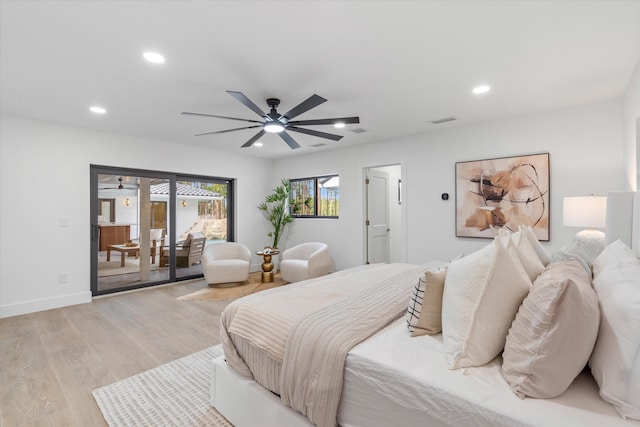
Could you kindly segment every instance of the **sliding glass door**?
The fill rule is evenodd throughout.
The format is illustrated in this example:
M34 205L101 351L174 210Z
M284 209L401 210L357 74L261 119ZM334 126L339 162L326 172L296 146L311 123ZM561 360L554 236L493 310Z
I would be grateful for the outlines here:
M91 247L92 253L91 286L93 296L202 276L201 255L206 245L233 239L230 210L233 180L210 177L180 176L171 173L97 166L91 166Z

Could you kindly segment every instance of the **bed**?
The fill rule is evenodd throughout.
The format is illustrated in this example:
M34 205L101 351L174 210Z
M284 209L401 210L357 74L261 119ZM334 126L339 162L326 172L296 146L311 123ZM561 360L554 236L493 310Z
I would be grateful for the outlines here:
M441 262L418 266L408 264L361 266L316 279L246 297L230 305L223 315L221 326L225 357L215 359L211 387L211 404L236 426L308 426L315 425L378 426L412 425L443 426L459 425L472 426L640 426L640 421L621 417L613 406L599 396L598 385L588 370L581 372L567 390L556 397L547 399L519 398L504 378L502 356L497 356L483 365L448 370L442 334L415 336L408 335L404 316L396 314L406 310L406 297L403 309L394 306L395 294L410 294L413 281L427 270L438 268ZM301 329L296 322L309 319L310 307L296 303L283 310L290 301L310 296L314 287L321 286L326 292L312 304L329 307L336 303L340 312L368 310L349 301L349 296L368 292L373 277L382 285L371 292L377 299L372 303L374 308L364 314L371 335L364 339L356 337L356 345L349 344L342 363L329 367L340 372L339 380L330 373L311 378L306 376L329 356L319 356L325 347L338 346L332 336L320 344L310 341L323 317L311 318ZM640 208L633 209L633 195L628 193L610 194L606 240L611 243L619 238L634 248L636 258L640 253L638 236ZM273 324L253 318L251 313L277 311L282 318ZM342 319L325 327L329 330L361 329L359 323L341 324ZM306 365L302 373L291 374L294 362L284 363L286 353L287 360L301 359ZM370 317L390 305L391 319ZM332 389L323 382L327 377L338 384L339 390ZM298 346L285 344L290 335L298 336ZM308 355L299 354L300 347L316 348ZM327 388L324 395L316 393L315 388ZM289 383L281 378L292 375ZM273 325L289 325L282 329ZM635 204L640 205L637 194ZM333 404L336 409L327 411Z

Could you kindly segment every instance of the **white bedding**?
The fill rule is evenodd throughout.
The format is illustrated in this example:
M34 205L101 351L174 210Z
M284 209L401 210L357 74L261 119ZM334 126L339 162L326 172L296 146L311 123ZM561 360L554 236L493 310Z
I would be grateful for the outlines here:
M595 382L589 373L582 373L565 393L554 399L519 399L510 389L503 377L499 358L482 367L459 370L447 370L441 335L410 337L403 319L399 319L372 337L353 348L348 354L345 370L343 394L338 417L341 426L427 426L431 427L456 425L465 426L612 426L640 426L640 422L622 419L610 405L599 397Z
M612 407L598 396L598 389L590 374L583 372L565 393L554 399L520 399L512 392L502 376L499 358L482 367L463 370L447 370L443 352L441 335L409 337L404 320L400 318L349 352L346 362L342 398L338 413L339 424L344 427L483 426L605 427L640 427L640 422L621 418ZM211 403L237 427L307 427L312 425L307 419L282 403L278 397L253 381L239 375L220 358L215 363L215 380L212 384Z

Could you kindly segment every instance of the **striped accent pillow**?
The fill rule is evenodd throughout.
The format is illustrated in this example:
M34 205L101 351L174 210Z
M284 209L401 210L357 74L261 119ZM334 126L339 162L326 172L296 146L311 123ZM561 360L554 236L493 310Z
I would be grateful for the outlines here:
M446 269L442 269L435 271L428 271L421 275L413 290L410 298L407 312L405 318L411 336L432 335L439 333L442 329L442 300L446 273Z
M576 259L569 259L564 261L552 262L533 284L530 292L521 305L507 336L503 357L503 374L514 393L519 397L552 398L564 392L586 365L595 343L600 321L600 313L596 294L591 285L591 278Z

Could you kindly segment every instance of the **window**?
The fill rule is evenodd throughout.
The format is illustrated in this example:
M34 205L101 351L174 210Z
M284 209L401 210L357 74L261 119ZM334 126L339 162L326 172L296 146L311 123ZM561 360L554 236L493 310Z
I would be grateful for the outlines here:
M326 176L297 179L291 179L290 206L292 216L297 217L309 217L338 218L339 214L339 175Z

